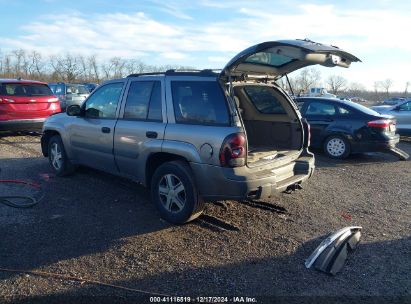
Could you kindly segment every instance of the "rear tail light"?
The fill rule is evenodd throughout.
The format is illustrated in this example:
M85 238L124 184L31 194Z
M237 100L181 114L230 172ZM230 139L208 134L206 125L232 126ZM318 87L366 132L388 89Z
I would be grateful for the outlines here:
M46 101L49 102L56 102L60 100L56 97L52 98L50 98Z
M226 167L238 167L246 165L246 143L247 143L246 139L245 134L241 133L233 133L226 137L221 147L219 157L221 166Z
M377 120L369 121L367 124L367 126L372 127L386 129L384 128L389 128L390 125L395 123L393 121L385 119L380 119L382 120Z

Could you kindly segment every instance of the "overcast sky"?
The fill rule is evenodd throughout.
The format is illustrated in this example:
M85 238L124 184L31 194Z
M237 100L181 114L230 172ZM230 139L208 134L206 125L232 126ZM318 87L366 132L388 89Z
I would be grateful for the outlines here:
M353 63L349 69L320 67L323 78L330 74L340 74L349 80L362 83L372 90L374 81L390 78L394 81L394 89L404 91L406 81L411 81L411 48L410 29L411 1L299 1L287 0L283 1L201 0L149 0L145 1L127 0L70 0L0 0L1 13L0 24L0 48L4 51L17 48L30 50L35 49L45 54L65 53L96 54L100 60L116 56L141 59L144 63L158 65L173 64L194 66L200 68L221 68L237 53L251 45L264 41L285 39L308 38L315 41L338 46L360 58L363 63Z

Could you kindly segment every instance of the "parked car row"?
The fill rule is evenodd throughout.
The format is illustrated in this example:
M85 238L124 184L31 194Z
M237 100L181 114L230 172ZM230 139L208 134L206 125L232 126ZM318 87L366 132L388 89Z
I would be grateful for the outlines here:
M69 105L75 104L79 105L83 103L83 102L94 89L95 89L96 85L91 83L83 84L75 84L60 82L55 83L50 83L48 84L53 93L59 98L61 108L64 112Z

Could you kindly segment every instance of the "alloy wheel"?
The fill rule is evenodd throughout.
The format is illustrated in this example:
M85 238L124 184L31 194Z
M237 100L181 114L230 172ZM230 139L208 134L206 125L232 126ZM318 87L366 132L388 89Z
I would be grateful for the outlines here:
M184 207L186 203L186 191L184 186L180 179L176 175L170 174L165 174L161 179L159 185L159 194L161 202L166 210L170 212L175 213L180 212Z
M51 162L53 166L56 170L60 170L63 164L62 152L60 147L57 143L53 142L51 148Z

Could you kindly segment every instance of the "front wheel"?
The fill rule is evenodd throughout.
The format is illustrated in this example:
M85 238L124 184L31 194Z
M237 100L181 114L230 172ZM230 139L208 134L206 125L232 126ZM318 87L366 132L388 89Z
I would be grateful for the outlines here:
M204 202L198 193L197 189L190 167L185 162L179 161L170 161L172 162L167 162L158 167L153 176L151 183L151 197L157 208L162 218L174 224L182 224L193 220L203 213L204 206Z
M331 135L325 140L324 145L324 151L327 156L331 158L338 159L342 159L347 158L350 153L350 145L348 141L343 136L335 135Z
M54 171L57 176L65 176L70 174L75 171L75 167L70 161L67 157L61 137L58 135L54 135L50 140L48 146L48 156L50 164Z

